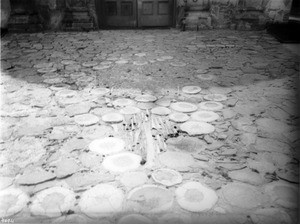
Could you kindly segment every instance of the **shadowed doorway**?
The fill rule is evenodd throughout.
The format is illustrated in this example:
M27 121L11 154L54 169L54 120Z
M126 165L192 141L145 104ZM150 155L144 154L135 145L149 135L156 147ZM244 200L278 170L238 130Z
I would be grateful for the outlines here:
M175 9L175 0L96 0L96 7L98 16L98 20L100 27L109 28L135 28L158 27L170 27L174 25L173 21Z

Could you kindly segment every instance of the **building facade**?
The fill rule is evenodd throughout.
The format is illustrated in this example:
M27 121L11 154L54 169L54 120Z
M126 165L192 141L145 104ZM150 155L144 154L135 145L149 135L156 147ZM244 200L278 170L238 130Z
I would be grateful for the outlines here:
M130 28L153 27L179 27L185 24L186 29L198 30L199 29L216 29L225 28L241 30L263 29L268 23L287 22L292 4L292 0L1 0L1 28L7 27L10 31L21 32L27 31L56 30L76 31L81 30L90 30L110 28Z

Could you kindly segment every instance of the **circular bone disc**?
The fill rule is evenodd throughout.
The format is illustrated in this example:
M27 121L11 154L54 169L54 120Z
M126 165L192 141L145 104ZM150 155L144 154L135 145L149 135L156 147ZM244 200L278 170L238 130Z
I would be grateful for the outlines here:
M177 103L172 103L170 106L170 108L176 111L181 112L188 113L196 111L198 109L197 106L191 103L185 102L175 102Z
M124 149L125 145L125 141L119 138L111 137L105 137L107 138L97 139L92 141L89 145L89 149L94 152L105 155L111 154L122 151Z
M15 188L9 188L2 191L0 191L0 217L8 217L18 213L25 208L29 200L29 198L22 190Z
M92 217L97 217L102 216L106 214L109 214L119 212L122 210L122 205L124 198L123 192L119 189L114 186L107 184L99 184L94 187L88 190L83 193L79 202L79 206L82 212L86 214L87 216Z
M92 89L90 92L95 95L100 95L98 96L103 95L104 95L110 92L110 90L106 88L95 88L97 89Z
M173 193L169 190L163 187L158 186L154 185L143 185L145 186L138 187L129 192L127 199L127 208L130 210L134 210L135 212L150 213L157 213L165 211L171 208L173 204L174 198Z
M210 122L217 120L220 118L218 114L214 112L210 111L198 111L193 113L192 112L191 117L192 119L197 121Z
M116 113L108 113L104 115L103 114L102 119L103 121L109 123L118 123L123 121L124 120L124 116L122 114Z
M37 72L42 73L52 73L57 71L57 68L53 67L48 67L50 68L42 68L37 70Z
M180 125L180 129L183 131L187 132L190 135L195 135L208 134L214 132L215 130L214 126L205 122L197 121L188 121Z
M87 126L95 124L99 122L99 118L95 115L91 114L82 114L80 115L76 115L74 118L74 119L77 124Z
M124 172L133 170L137 169L140 165L141 160L142 160L141 156L137 155L133 153L127 152L123 152L125 153L121 153L109 156L105 158L102 164L105 169L110 171L113 172Z
M120 108L120 113L126 115L130 115L137 114L141 112L141 109L133 106L127 106L125 107L121 109Z
M195 76L197 77L197 78L202 80L209 81L214 79L216 77L214 75L208 74L200 74Z
M74 192L66 188L60 187L53 187L42 191L37 194L30 208L32 214L40 216L57 217L61 216L63 212L68 212L71 208L72 210L76 200Z
M187 65L186 63L182 62L171 62L170 65L176 67L183 67Z
M166 107L156 107L151 109L151 113L154 114L164 116L169 115L171 112L171 110Z
M115 106L123 107L133 105L135 102L133 100L124 98L120 98L115 100L111 103Z
M135 100L139 102L153 102L157 100L157 97L156 97L152 95L144 94L146 95L140 95L135 97Z
M95 115L91 114L82 114L80 115L76 115L74 118L74 119L77 124L87 126L95 124L99 122L99 118Z
M163 169L158 169L153 172L152 175L151 175L155 182L162 184L166 186L172 186L178 184L182 182L182 177L180 173L174 170L170 169L162 168Z
M96 62L90 61L92 62L86 62L82 63L82 66L87 67L93 67L99 64Z
M286 208L291 209L297 208L297 202L298 196L297 198L298 190L297 185L293 184L289 184L281 181L276 181L266 185L265 189L266 193L270 196L272 201L276 204Z
M198 86L186 86L182 88L182 92L183 92L187 94L196 94L200 92L201 92L202 89Z
M169 119L174 122L178 123L182 123L187 121L187 119L188 121L190 117L186 114L178 112L177 113L173 113L169 115Z
M187 170L194 164L194 160L190 153L175 152L171 151L167 151L159 155L159 160L163 165L168 167L169 168L181 171L182 170Z
M260 192L260 188L252 186L252 185L240 183L230 183L223 187L222 186L221 192L226 202L235 207L246 209L250 209L255 208L260 206L264 203L265 199L265 198L262 192Z
M215 191L205 186L198 182L188 182L177 188L175 192L177 201L180 206L184 209L189 211L196 212L206 211L212 208L216 203L218 199L218 197Z
M205 95L204 98L205 100L212 101L218 101L216 102L226 101L227 99L227 97L225 95L221 94L207 94L209 95Z
M200 109L204 110L215 111L219 111L223 109L223 104L219 103L220 102L210 101L205 101L207 102L202 102L198 105Z

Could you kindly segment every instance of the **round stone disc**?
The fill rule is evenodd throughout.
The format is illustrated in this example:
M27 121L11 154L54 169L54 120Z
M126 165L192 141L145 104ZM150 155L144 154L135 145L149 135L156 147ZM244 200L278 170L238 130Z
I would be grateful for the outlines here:
M289 209L293 209L297 208L298 190L298 185L293 184L289 184L282 181L275 181L265 186L265 190L268 195L270 196L272 201L276 204Z
M173 205L174 197L173 193L169 190L163 187L158 186L154 185L143 185L143 186L136 188L129 192L128 196L126 202L127 200L126 206L129 211L132 210L136 212L145 213L158 213L163 212L170 209Z
M87 126L95 124L99 122L99 118L96 116L92 114L82 114L80 115L76 115L74 118L75 122L80 125Z
M135 104L135 102L133 100L124 98L120 98L115 100L111 103L115 106L122 107L129 106Z
M98 96L108 94L110 91L108 88L95 88L97 89L93 89L89 92L95 95L100 95Z
M57 68L51 67L47 68L42 68L37 70L37 72L42 73L52 73L57 71Z
M182 123L187 121L187 119L188 121L190 117L186 114L178 112L177 113L173 113L169 115L169 119L174 122L178 123Z
M43 216L54 217L58 217L62 215L62 213L66 212L73 208L74 205L76 200L74 192L66 188L60 187L53 187L42 191L38 193L33 201L31 206L30 209L32 214L34 215Z
M4 217L9 217L20 212L21 211L26 207L29 200L29 198L22 190L15 188L10 188L0 191L0 205L1 203L0 210L0 217L6 218Z
M197 121L188 121L180 125L180 129L185 132L186 132L190 135L195 135L208 134L214 132L215 130L214 126L205 122Z
M199 111L195 112L191 114L191 118L196 121L211 122L219 119L221 117L218 114L212 111Z
M159 161L165 166L169 168L177 170L182 171L188 170L194 163L194 160L190 153L175 152L171 151L167 151L159 155Z
M202 89L198 86L186 86L182 88L182 92L183 92L187 94L196 94L200 92L201 92Z
M177 201L180 206L184 209L193 212L198 212L210 210L216 203L218 201L218 197L215 191L209 188L198 182L188 182L177 188L175 192Z
M113 213L119 212L122 211L122 206L124 198L124 195L122 191L114 186L107 184L99 184L94 187L84 192L81 196L79 203L80 210L88 216L94 218L102 216L106 214L109 215Z
M264 203L266 198L265 198L263 194L258 187L254 187L254 186L248 184L238 183L230 183L223 187L222 186L221 192L226 202L235 207L246 209L250 209L255 208L260 206Z
M216 77L214 75L208 74L199 74L195 76L197 77L197 78L202 80L209 81L214 79Z
M206 100L211 101L218 101L216 102L226 101L227 99L227 97L225 95L221 94L207 94L209 95L205 95L203 98Z
M121 109L120 108L120 113L126 115L130 115L137 114L141 112L141 109L133 106L127 106L125 107Z
M171 62L170 65L176 67L182 67L186 66L186 63L182 62Z
M140 95L135 97L135 100L139 102L153 102L157 100L157 98L155 96L146 94L144 95Z
M158 115L163 116L169 115L171 112L171 110L166 107L156 107L151 109L151 113L154 114Z
M207 102L202 102L198 105L200 109L204 110L215 111L219 111L223 109L223 104L219 103L220 102L210 101L205 101Z
M124 172L133 170L137 169L140 165L141 160L142 160L141 156L137 155L133 153L127 152L123 152L125 153L121 153L109 156L105 158L102 164L105 169L110 171L113 172Z
M162 184L166 186L172 186L178 184L182 182L182 177L180 173L176 171L171 169L161 168L162 169L158 169L154 171L153 171L152 175L151 175L155 182Z
M96 62L90 61L92 62L86 62L82 63L82 66L85 67L93 67L99 64Z
M196 111L198 109L197 106L191 103L185 102L175 102L177 103L172 103L170 106L170 108L174 110L179 112L188 113Z
M125 146L125 141L119 138L113 137L105 137L107 138L97 139L95 140L90 143L89 146L90 151L92 151L96 153L105 155L112 154L119 152L123 150Z
M116 113L108 113L104 115L103 114L102 119L103 121L109 123L118 123L123 121L124 120L124 116L122 114Z

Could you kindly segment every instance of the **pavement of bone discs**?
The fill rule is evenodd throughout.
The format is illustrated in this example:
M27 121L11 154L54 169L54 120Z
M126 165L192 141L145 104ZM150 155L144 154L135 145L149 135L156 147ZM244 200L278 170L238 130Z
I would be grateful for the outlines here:
M263 32L239 32L227 31L185 32L160 30L144 31L105 31L85 33L62 33L10 34L1 39L1 96L2 100L1 117L0 217L18 223L176 223L295 223L297 211L298 173L299 158L295 150L299 144L296 126L299 117L295 111L296 75L299 68L299 58L282 48L279 43Z

